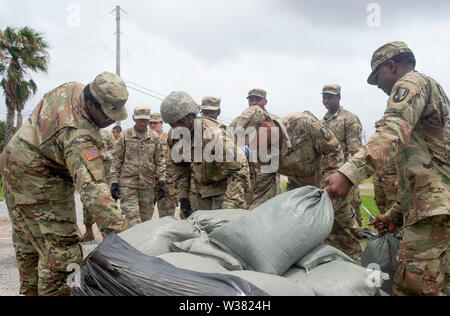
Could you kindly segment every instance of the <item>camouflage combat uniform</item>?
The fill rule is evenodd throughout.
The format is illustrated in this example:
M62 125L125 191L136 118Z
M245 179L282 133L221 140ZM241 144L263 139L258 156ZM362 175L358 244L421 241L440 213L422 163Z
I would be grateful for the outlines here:
M395 165L392 159L383 169L380 174L374 174L373 178L374 192L374 198L377 206L381 214L385 214L398 200L398 192L395 186L395 182L397 181L397 173Z
M360 150L362 145L362 125L358 117L340 106L339 109L334 113L328 112L323 119L322 124L328 127L336 137L340 143L346 161ZM362 225L360 208L361 204L361 200L358 186L355 186L350 194L352 196L350 199L351 205L355 211L356 217L359 224Z
M81 264L83 256L80 241L80 233L77 225L74 196L75 187L79 194L83 203L94 216L99 227L104 236L111 232L119 232L127 228L127 224L110 193L104 177L104 166L98 150L103 146L98 128L87 114L83 90L85 85L77 83L66 83L46 94L26 122L17 132L5 149L1 157L0 169L3 177L3 187L13 230L13 240L20 277L20 290L22 294L37 290L40 295L70 295L65 279L68 275L67 268L69 264ZM109 97L109 103L121 109L127 100L128 93L123 82L113 74L103 73L96 78L90 86L91 94L98 100L108 100L108 94L114 93ZM126 112L118 118L126 119Z
M167 216L174 216L176 207L177 207L178 203L176 196L175 185L175 172L172 160L168 143L168 133L161 133L159 136L162 146L164 153L166 168L166 182L165 180L166 188L166 194L164 198L157 202L158 212L160 218ZM156 186L154 192L154 196L157 196Z
M103 147L101 149L99 148L100 152L100 156L103 161L105 170L105 180L109 188L111 184L111 169L113 157L112 156L112 150L114 145L116 141L112 133L104 129L103 128L100 132ZM86 227L91 227L95 222L94 217L87 211L86 207L83 207L83 222Z
M194 157L194 134L192 138L191 164L186 162L175 164L176 184L176 189L179 200L184 198L188 199L190 190L191 180L191 172L194 178L197 197L197 201L198 209L205 210L246 208L245 196L245 192L247 188L249 173L247 160L240 162L235 160L231 162L226 161L227 150L233 150L236 158L243 152L234 145L232 137L226 137L226 132L225 127L218 121L208 118L198 117L196 124L201 124L201 130L205 136L205 131L210 131L211 138L203 137L202 150L211 142L215 140L217 134L223 136L223 162L206 162L202 154L202 162L195 162ZM169 145L171 149L175 145L169 134Z
M249 185L246 195L246 199L249 209L253 209L268 200L267 196L273 197L281 193L280 184L280 178L278 174L270 173L262 173L259 164L249 161L249 168L250 172ZM250 113L244 111L240 116L233 120L229 127L235 129L241 128L245 130L247 129L252 118ZM249 92L249 97L254 96L258 96L266 100L267 95L266 91L259 89L254 89ZM262 109L273 119L279 118L276 114L268 113L266 109ZM259 186L255 184L259 182Z
M450 257L448 249L449 244L450 178L450 135L449 100L443 89L434 79L415 71L411 71L398 80L393 87L384 116L379 123L376 133L369 141L366 146L339 170L353 183L357 184L379 171L394 158L398 172L400 208L390 211L385 214L392 223L399 224L399 220L403 217L404 238L397 257L399 264L395 278L394 295L449 295ZM375 73L382 63L401 53L412 51L402 42L393 42L383 46L375 52L372 61L372 73L368 80L369 84L376 84Z
M111 170L112 178L111 182L119 185L121 196L121 210L125 215L131 226L133 226L152 219L154 211L154 196L155 178L160 182L165 182L166 176L166 167L163 147L158 135L153 131L148 128L144 133L139 133L134 127L124 131L121 135L118 143L114 146L113 155L113 162Z
M344 157L339 142L329 130L321 124L319 120L309 111L296 113L274 120L280 128L282 137L278 173L289 177L289 189L293 189L308 185L319 187L323 178L336 171L344 162ZM335 213L335 222L331 233L326 242L344 252L356 260L360 259L361 251L361 241L362 237L359 232L353 209L346 198L338 198L333 201ZM250 118L250 126L257 128L267 117L267 113L257 107L250 107L243 113ZM268 183L256 182L255 191L262 192L265 186L271 187ZM264 201L274 197L274 189L268 195L261 197ZM272 173L272 186L277 181Z

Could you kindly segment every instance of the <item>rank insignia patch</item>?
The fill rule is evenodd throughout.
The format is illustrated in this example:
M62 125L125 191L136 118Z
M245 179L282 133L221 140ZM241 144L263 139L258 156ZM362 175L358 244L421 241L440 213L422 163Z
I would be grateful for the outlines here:
M87 152L85 152L85 155L88 160L91 161L101 156L99 154L97 148L95 148Z

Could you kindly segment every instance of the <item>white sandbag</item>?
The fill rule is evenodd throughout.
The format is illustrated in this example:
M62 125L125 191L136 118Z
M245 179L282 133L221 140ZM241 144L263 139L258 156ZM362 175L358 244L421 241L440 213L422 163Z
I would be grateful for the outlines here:
M209 242L208 238L203 236L198 238L188 240L181 242L173 243L170 251L179 252L184 252L211 258L219 262L222 266L228 270L244 270L239 260L228 253L222 250Z
M353 263L355 262L352 259L344 253L338 249L326 244L321 244L316 247L298 261L295 265L300 268L304 269L308 271L322 264L337 260L345 261Z
M283 276L289 279L307 286L314 290L316 296L374 296L377 292L378 286L382 281L383 277L358 265L343 261L333 261L318 266L308 272L302 269L296 268L292 268ZM374 275L379 280L373 280Z
M200 256L192 254L184 253L166 253L157 257L169 263L178 268L197 272L206 273L217 273L226 274L228 271L215 260L213 259Z
M170 252L171 243L183 241L194 238L199 237L200 233L196 231L193 225L189 222L185 220L180 220L173 217L164 217L163 219L148 221L138 225L119 234L118 236L134 248L149 256L158 256L158 255Z
M298 283L283 277L251 271L231 271L226 274L236 276L249 282L254 285L268 294L272 296L315 296L314 291L306 285Z
M197 211L192 214L187 220L193 223L194 225L199 227L208 234L209 234L215 229L230 221L238 218L248 213L248 211L243 209L220 209L222 210L204 211Z
M270 274L281 275L307 253L327 238L331 231L334 219L334 213L332 203L326 192L310 186L308 186L287 192L272 199L257 207L253 211L214 230L209 236L211 242L240 259L247 269Z

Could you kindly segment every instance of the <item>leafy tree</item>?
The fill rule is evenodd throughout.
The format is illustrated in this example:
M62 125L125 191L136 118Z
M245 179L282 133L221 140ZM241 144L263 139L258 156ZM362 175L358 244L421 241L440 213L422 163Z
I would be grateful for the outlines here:
M17 30L8 26L3 32L0 29L0 74L3 78L0 83L4 91L7 114L5 143L7 144L14 134L14 119L15 111L18 111L17 120L17 129L21 127L22 123L22 111L27 101L37 90L37 84L32 80L24 80L29 70L36 72L40 71L47 72L49 59L49 55L47 50L48 46L41 34L28 27L24 27Z

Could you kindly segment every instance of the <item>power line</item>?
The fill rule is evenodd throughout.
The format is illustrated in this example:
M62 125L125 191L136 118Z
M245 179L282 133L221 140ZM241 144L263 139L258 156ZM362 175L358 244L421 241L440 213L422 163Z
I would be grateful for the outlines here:
M153 90L147 88L133 82L129 81L126 81L124 82L129 83L138 87L149 91L150 92L154 93L163 97L163 98L167 96L163 94Z
M102 40L101 41L97 41L91 45L85 48L70 56L59 61L54 64L53 63L53 67L58 65L80 54L86 51L87 50L92 48L100 44L101 44L107 40L112 36L110 35L114 35L115 34L110 34Z
M144 50L153 56L158 58L164 62L164 63L172 68L181 74L190 79L195 81L203 86L203 87L208 89L209 90L215 91L216 90L212 88L199 81L199 80L192 76L188 74L187 74L180 70L175 66L166 61L160 57L154 54L151 50L144 46L140 43L127 34L125 33L122 34L126 36L126 37L139 46Z
M127 86L128 89L131 89L138 92L151 97L159 100L162 101L163 99L149 94L138 89L134 88L130 86Z
M101 21L106 17L112 13L110 12L106 14L97 19L92 23L80 29L78 32L74 33L68 37L56 44L55 46L51 47L53 49L58 47L70 40L77 35L83 32L87 29L97 24Z

